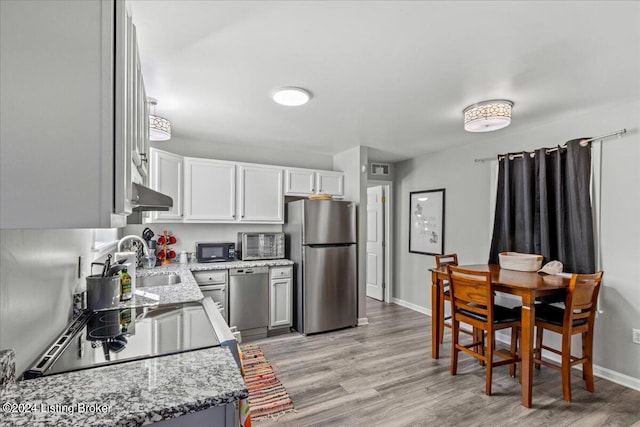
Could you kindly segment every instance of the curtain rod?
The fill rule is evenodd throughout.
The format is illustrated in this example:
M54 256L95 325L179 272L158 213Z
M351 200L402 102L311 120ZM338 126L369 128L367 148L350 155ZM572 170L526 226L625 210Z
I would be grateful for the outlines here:
M604 135L584 140L581 141L581 144L591 142L597 140L602 140L617 136L619 137L627 132L627 128L623 128L623 129ZM487 161L496 160L497 157L488 157L486 158L474 159L474 163L483 163ZM515 157L522 157L524 154L516 154ZM547 151L553 151L557 150L557 148L553 148ZM566 143L560 147L564 148L566 147Z

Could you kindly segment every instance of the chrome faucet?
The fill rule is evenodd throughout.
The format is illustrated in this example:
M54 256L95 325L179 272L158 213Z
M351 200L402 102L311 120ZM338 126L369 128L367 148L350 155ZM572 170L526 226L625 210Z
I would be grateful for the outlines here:
M122 251L122 245L124 241L129 240L134 240L139 241L142 245L143 251L145 256L149 257L149 249L147 243L140 237L136 235L128 235L120 239L117 245L117 251L120 252Z

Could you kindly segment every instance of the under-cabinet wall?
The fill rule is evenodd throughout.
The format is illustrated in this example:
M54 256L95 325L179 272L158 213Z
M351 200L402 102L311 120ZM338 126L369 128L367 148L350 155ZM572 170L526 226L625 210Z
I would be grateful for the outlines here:
M0 234L0 349L13 348L16 353L16 376L20 375L39 357L44 349L56 338L71 319L74 291L84 286L84 279L77 279L78 257L83 256L83 272L88 275L88 268L94 254L91 250L93 239L93 229L23 230L1 229Z

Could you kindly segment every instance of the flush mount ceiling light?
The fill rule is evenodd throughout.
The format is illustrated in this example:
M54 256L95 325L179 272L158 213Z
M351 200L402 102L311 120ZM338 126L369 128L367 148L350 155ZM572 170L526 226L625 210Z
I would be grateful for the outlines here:
M282 105L287 106L300 106L305 104L309 101L311 97L311 93L307 90L302 88L296 87L283 87L278 89L273 93L272 97L275 102Z
M490 100L477 103L467 107L463 110L464 118L464 130L471 132L485 132L497 130L505 127L509 125L511 121L511 113L514 102L507 100Z
M159 116L155 115L155 107L157 104L157 99L148 96L147 101L153 108L153 114L149 114L149 139L152 141L165 141L171 139L171 124L169 120Z

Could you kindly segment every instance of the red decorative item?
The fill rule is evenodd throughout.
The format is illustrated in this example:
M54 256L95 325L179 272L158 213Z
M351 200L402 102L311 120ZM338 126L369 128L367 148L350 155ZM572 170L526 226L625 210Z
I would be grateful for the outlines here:
M163 235L158 238L158 243L163 247L159 250L158 257L161 261L161 265L167 265L172 263L171 260L176 258L176 252L168 248L168 245L177 243L177 240L175 236L169 234L167 230L163 230Z

